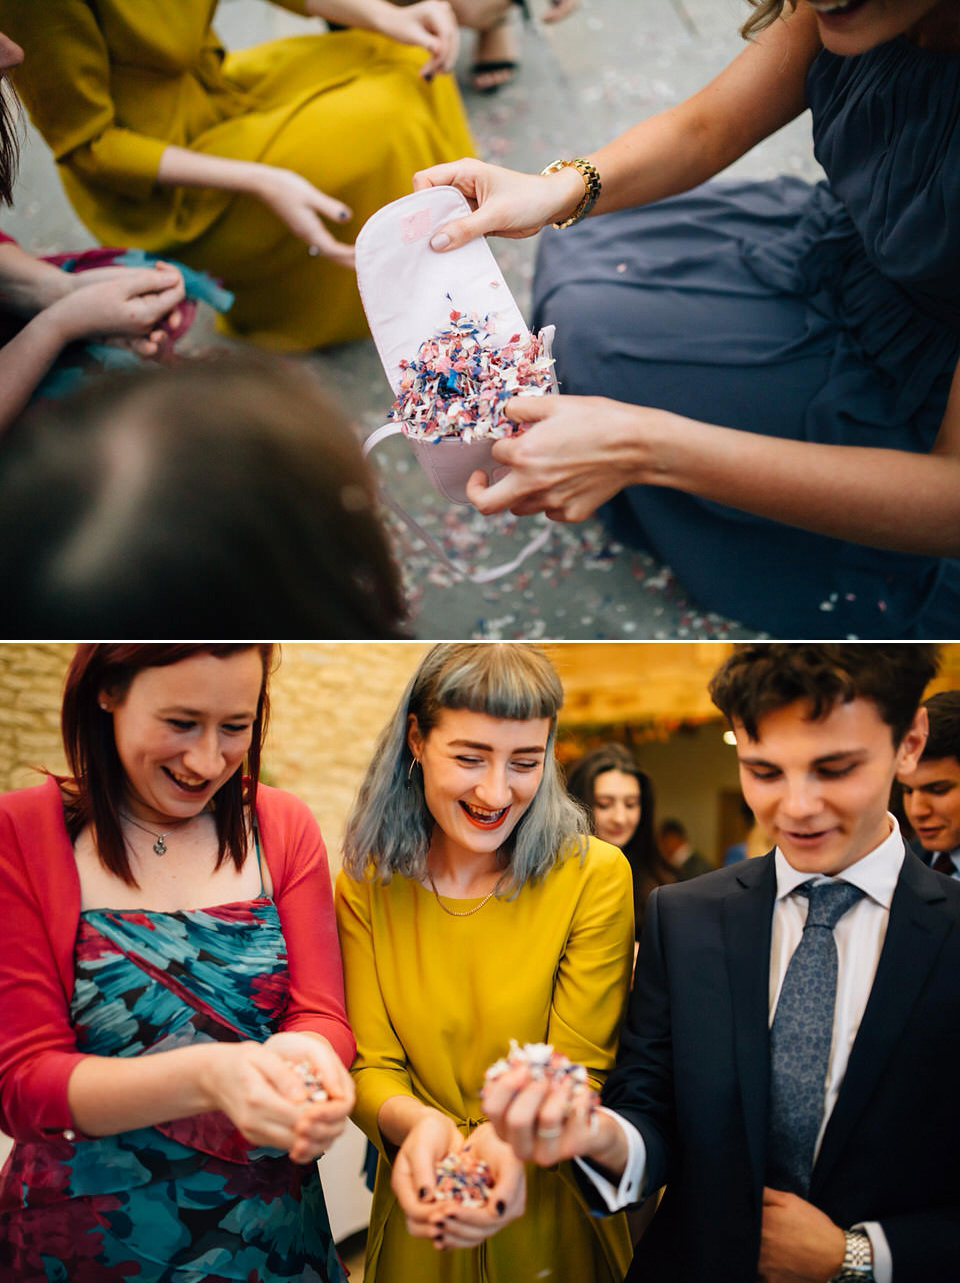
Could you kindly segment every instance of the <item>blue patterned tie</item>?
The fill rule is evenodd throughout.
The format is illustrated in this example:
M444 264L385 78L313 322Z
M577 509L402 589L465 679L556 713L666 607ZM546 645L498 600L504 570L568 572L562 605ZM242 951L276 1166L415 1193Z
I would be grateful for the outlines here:
M788 965L770 1033L771 1068L767 1174L767 1185L807 1197L814 1158L814 1151L823 1116L836 996L838 963L834 931L837 922L864 894L848 882L834 882L802 884L795 893L808 896L810 903L802 937Z

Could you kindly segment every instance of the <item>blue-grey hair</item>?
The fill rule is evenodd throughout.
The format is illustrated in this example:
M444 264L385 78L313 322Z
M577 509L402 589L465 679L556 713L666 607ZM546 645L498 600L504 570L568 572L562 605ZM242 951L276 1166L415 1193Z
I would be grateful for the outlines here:
M554 753L557 717L563 701L562 685L553 665L542 651L526 644L442 643L429 650L407 687L394 714L381 735L346 826L343 866L354 878L372 877L387 883L395 872L420 881L426 876L426 863L434 821L424 799L422 772L413 768L413 756L408 744L408 721L413 714L424 737L428 737L445 709L467 710L509 720L550 719L542 780L533 801L499 851L506 875L497 890L518 892L525 884L539 880L560 860L572 854L585 855L588 820L582 808L568 796Z

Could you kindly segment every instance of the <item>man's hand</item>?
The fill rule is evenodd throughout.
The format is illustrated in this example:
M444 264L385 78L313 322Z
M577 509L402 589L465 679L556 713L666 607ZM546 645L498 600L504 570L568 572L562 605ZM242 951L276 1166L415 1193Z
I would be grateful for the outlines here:
M762 1232L758 1276L764 1283L826 1283L836 1275L842 1266L845 1250L845 1232L812 1204L793 1194L765 1187L763 1194Z

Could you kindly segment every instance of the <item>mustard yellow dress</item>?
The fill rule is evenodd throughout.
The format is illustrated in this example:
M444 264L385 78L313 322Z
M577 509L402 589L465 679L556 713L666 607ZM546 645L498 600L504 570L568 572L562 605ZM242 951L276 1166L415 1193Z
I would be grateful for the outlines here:
M390 1169L376 1121L381 1104L394 1095L409 1095L451 1116L465 1136L483 1120L480 1094L485 1068L508 1051L509 1041L548 1041L586 1068L596 1089L613 1065L629 984L633 953L633 899L630 866L618 849L592 838L585 859L574 856L563 861L537 885L525 887L514 900L492 899L472 916L454 917L443 911L432 891L399 875L386 885L338 876L336 899L348 1013L359 1046L353 1072L358 1095L354 1119L380 1149L364 1275L365 1283L573 1283L620 1283L630 1260L629 1234L623 1214L600 1220L588 1214L567 1164L547 1170L529 1164L526 1213L476 1248L436 1252L431 1242L411 1237L389 1185ZM460 914L480 901L449 900L448 906Z
M26 60L12 77L33 121L54 152L66 193L78 215L101 244L131 246L174 258L219 277L237 298L222 327L233 336L282 350L304 350L364 336L367 330L353 272L307 253L307 246L256 198L207 188L172 188L155 182L160 159L168 144L223 158L256 161L294 170L354 210L352 222L330 230L351 243L366 219L382 205L411 191L415 170L474 151L455 81L447 75L426 84L417 73L427 53L372 33L351 30L290 38L226 54L212 28L218 0L0 0L0 30L23 46ZM273 0L287 9L303 13L303 0Z

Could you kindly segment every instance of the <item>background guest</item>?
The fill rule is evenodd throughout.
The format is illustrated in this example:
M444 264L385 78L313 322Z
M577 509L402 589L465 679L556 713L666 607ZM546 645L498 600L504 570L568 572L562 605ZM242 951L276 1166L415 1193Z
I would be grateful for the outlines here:
M912 770L899 772L897 778L901 789L903 809L916 835L919 855L936 870L954 878L960 878L960 691L943 691L923 702L929 721L929 733L921 758Z
M638 766L630 751L623 745L611 742L603 745L584 756L571 767L568 779L568 790L587 810L591 818L592 831L601 839L619 847L629 859L633 876L635 928L635 938L639 940L647 898L654 887L676 881L678 874L660 853L655 834L655 800L652 781Z
M658 830L659 847L664 858L675 871L678 879L684 881L710 871L714 866L699 852L694 849L685 826L677 818L665 818L660 824Z

